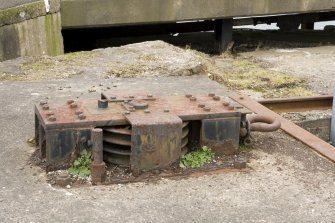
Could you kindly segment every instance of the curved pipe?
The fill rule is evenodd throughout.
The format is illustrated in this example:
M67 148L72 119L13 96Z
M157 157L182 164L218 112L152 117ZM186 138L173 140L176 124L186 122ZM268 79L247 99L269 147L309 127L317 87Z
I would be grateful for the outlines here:
M277 118L263 115L255 114L256 115L251 115L247 116L247 121L249 121L250 125L250 131L266 132L270 132L278 130L281 126L281 124L279 120Z

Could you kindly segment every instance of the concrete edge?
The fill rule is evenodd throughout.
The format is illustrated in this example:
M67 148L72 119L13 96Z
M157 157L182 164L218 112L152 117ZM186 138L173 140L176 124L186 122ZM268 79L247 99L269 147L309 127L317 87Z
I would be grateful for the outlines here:
M31 19L48 14L55 13L60 11L60 0L49 0L50 8L49 12L47 14L45 7L44 1L40 0L35 2L25 4L10 8L2 10L0 10L0 27L7 25L19 23L23 21Z

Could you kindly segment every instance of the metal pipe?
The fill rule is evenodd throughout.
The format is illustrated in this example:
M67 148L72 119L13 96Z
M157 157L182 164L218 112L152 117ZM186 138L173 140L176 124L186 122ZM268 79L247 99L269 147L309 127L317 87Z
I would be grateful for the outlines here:
M103 130L99 128L95 128L91 131L92 149L93 162L96 164L101 164L103 161Z

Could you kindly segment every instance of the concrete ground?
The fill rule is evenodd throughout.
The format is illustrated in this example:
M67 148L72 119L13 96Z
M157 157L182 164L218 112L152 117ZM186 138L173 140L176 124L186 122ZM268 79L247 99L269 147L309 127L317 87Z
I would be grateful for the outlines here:
M54 188L46 183L45 173L37 167L26 164L34 149L26 144L26 140L34 135L33 105L43 99L64 101L70 98L98 98L101 91L115 84L121 89L147 88L154 94L174 94L215 92L222 95L228 94L224 87L204 76L178 77L156 77L137 79L105 79L78 75L71 79L55 80L25 81L0 81L0 135L0 222L335 222L335 164L319 156L303 145L281 132L266 134L255 134L251 149L250 172L230 172L223 174L178 180L163 179L156 183L136 183L124 185L96 186L87 186L68 189ZM94 84L97 92L88 93Z

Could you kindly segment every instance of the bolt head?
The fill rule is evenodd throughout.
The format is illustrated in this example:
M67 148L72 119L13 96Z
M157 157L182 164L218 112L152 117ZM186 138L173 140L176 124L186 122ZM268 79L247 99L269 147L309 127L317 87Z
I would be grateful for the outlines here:
M48 103L46 102L48 101L40 101L40 105L42 106Z
M132 99L136 97L132 95L130 95L130 96L128 97Z
M69 105L71 106L69 107L73 108L77 108L77 104L75 103L73 103Z
M195 97L191 97L190 100L191 101L196 101L196 98Z
M223 104L222 102L223 106L229 106L231 104L228 102L223 102Z
M192 94L185 94L186 99L187 98L191 98L192 96Z
M228 110L234 110L234 106L228 106Z
M212 98L216 101L219 101L220 100L220 96L215 96Z
M204 107L203 110L207 112L209 112L211 109L212 108Z
M149 109L145 109L144 112L145 113L150 113L150 110Z
M118 98L116 96L112 96L111 95L110 99L114 100Z
M199 109L200 108L204 108L205 106L205 104L198 104Z
M79 114L78 117L81 121L82 120L86 119L86 116L83 114Z
M45 103L42 107L43 110L49 110L49 106L46 104Z
M124 113L125 115L129 115L130 113L130 111L125 111Z
M147 96L148 98L152 98L154 96L152 94L148 94Z
M46 116L50 116L54 115L54 112L52 111L48 111L46 114Z
M83 113L82 111L78 110L76 110L75 113L77 115L79 115Z
M67 104L69 105L75 102L73 101L75 100L69 99L71 100L67 100Z
M239 99L242 100L245 98L242 96L240 96Z
M53 115L52 115L48 117L48 121L52 122L55 121L56 121L56 117Z
M208 96L210 97L214 97L215 95L215 93L209 93Z
M169 109L165 108L167 109L164 109L164 112L167 112L165 113L169 112Z

